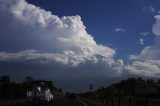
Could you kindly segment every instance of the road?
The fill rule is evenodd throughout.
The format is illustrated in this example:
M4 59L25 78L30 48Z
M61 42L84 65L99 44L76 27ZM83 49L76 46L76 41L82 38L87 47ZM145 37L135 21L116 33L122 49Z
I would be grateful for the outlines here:
M53 106L85 106L83 105L82 104L78 99L76 99L62 98L60 99L55 99L54 103L53 101Z
M58 99L54 99L54 102L49 104L43 103L34 103L30 104L32 103L28 104L28 103L16 105L17 106L97 106L94 104L85 102L78 100L80 99L76 99L62 98L56 98Z

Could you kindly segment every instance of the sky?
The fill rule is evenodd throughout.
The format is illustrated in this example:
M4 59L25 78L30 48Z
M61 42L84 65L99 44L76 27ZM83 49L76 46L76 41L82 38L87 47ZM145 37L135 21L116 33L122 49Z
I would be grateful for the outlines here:
M59 87L65 90L78 91L84 91L88 89L90 84L92 84L97 88L101 86L106 86L122 79L129 77L136 76L154 78L160 78L160 11L159 3L160 5L160 0L125 0L121 1L113 0L78 0L26 0L0 0L0 75L10 75L13 80L22 81L25 76L31 76L37 79L42 79L52 80Z

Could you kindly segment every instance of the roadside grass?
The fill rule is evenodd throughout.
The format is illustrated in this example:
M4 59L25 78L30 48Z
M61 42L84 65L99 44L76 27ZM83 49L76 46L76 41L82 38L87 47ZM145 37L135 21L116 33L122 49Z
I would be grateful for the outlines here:
M10 100L0 100L0 106L10 106L18 104L25 103L27 101L24 99L14 99Z

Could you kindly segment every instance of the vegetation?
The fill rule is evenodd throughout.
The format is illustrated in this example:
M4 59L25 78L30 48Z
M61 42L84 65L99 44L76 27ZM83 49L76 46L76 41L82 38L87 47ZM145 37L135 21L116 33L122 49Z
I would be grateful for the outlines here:
M26 97L26 91L31 90L32 90L34 85L35 85L35 82L41 81L39 80L33 80L33 78L29 76L28 75L22 83L18 83L12 82L10 81L10 77L6 75L5 76L1 76L0 79L0 101L6 100L21 99ZM62 92L62 90L57 88L53 85L52 81L46 81L51 83L48 84L50 85L48 85L51 91ZM43 79L42 81L44 81Z
M156 98L160 97L160 80L147 79L145 80L139 77L137 78L129 78L125 80L121 80L119 83L111 85L112 86L105 87L107 88L102 87L97 90L93 92L89 92L82 94L81 95L81 96L86 97L93 98L91 99L95 98L94 99L98 97L104 99L102 98L113 97L125 97L127 96L134 97L132 96L137 97L152 97Z

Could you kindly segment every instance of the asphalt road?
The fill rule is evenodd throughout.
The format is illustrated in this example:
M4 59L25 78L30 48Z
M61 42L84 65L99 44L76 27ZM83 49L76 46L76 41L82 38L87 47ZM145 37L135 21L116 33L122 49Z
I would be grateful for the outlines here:
M54 99L53 103L41 103L43 102L39 103L41 102L37 103L39 102L35 103L37 102L33 103L28 103L16 105L17 106L97 106L95 104L84 102L83 104L80 100L76 99L62 98L56 98L58 99Z
M52 105L55 106L85 106L83 105L82 104L78 99L76 99L63 98L59 99L55 99Z

